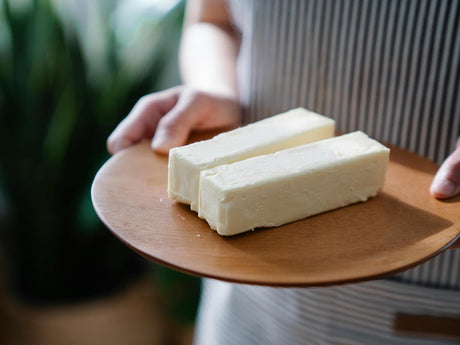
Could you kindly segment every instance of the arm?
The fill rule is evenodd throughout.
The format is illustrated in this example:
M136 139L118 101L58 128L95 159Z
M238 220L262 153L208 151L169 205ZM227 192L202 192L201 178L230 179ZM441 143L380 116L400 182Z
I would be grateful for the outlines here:
M161 153L167 153L170 148L184 144L191 130L215 128L236 125L240 119L240 110L237 97L236 76L235 68L239 45L236 32L233 28L224 0L189 0L186 7L186 18L180 48L180 67L184 85L144 96L136 104L129 114L117 127L109 137L107 143L109 152L113 154L144 139L153 138L152 145L153 149Z
M239 41L231 20L224 0L194 0L188 1L183 35L180 48L180 68L184 84L204 91L218 92L229 97L237 98L236 63L239 45Z

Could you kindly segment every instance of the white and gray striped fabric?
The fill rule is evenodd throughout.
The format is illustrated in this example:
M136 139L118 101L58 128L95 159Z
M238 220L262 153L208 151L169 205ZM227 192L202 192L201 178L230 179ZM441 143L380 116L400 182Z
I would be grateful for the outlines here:
M441 293L437 290L418 286L410 286L392 281L376 281L339 287L300 289L261 287L233 284L212 280L204 280L200 309L195 335L195 345L324 345L328 344L361 345L451 345L460 343L439 338L426 338L400 335L393 333L393 321L397 313L458 317L460 308L458 292L446 290Z
M458 0L259 0L228 0L229 10L242 37L238 67L239 86L245 121L250 122L300 106L334 118L341 133L359 129L377 139L406 148L439 163L454 149L460 130L460 5ZM456 342L394 336L392 332L391 323L396 312L460 316L460 250L448 250L420 266L385 280L339 287L316 289L281 289L231 284L209 280L205 281L196 334L196 345L253 344L452 344Z

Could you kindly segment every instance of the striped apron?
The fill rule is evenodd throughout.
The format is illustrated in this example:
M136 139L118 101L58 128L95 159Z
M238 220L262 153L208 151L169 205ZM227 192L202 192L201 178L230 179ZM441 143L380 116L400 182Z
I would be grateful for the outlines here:
M407 149L440 163L452 152L460 132L460 5L458 0L344 0L340 1L330 0L228 0L228 6L236 27L242 35L238 64L239 91L245 122L252 122L300 106L334 118L340 132L362 130L372 137ZM456 344L460 341L438 337L401 335L393 329L398 314L460 317L460 250L448 250L422 265L387 279L338 287L305 289L260 287L205 280L196 329L195 345L266 344Z

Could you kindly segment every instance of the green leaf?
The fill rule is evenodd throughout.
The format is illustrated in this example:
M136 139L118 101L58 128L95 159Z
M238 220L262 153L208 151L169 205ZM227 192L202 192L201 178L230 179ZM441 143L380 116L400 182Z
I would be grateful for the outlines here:
M76 219L76 224L81 230L82 228L82 233L90 235L94 233L95 229L98 229L98 225L101 223L95 212L92 204L90 187L85 189L82 194L78 203L78 207Z
M78 104L75 98L74 91L72 86L67 86L59 99L55 110L51 118L45 137L43 148L43 152L45 160L50 166L52 171L56 171L60 166L66 152L77 120Z

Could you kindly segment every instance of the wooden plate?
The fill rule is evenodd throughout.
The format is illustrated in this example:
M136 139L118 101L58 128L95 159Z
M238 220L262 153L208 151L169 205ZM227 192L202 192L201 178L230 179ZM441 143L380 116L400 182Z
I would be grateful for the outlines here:
M118 153L109 159L96 175L92 188L92 197L95 210L102 221L125 244L148 259L194 275L241 283L276 286L319 286L341 284L379 278L408 269L433 257L448 247L460 234L460 196L443 202L436 200L429 195L429 187L438 165L404 150L392 148L385 186L378 196L366 202L346 207L272 229L261 229L232 237L221 237L185 205L174 202L167 197L167 157L158 155L152 152L147 141ZM203 136L208 137L216 133L208 133Z

